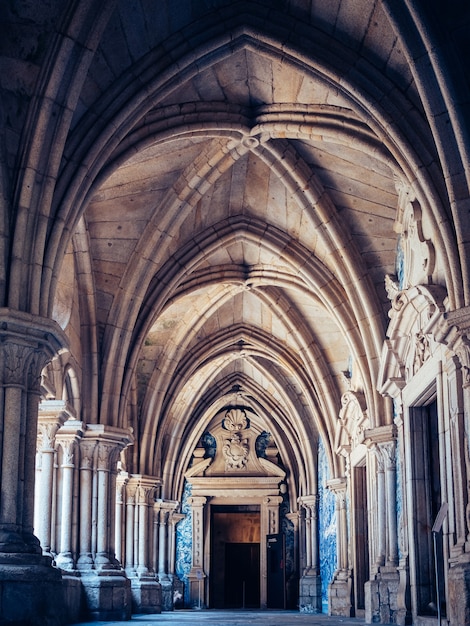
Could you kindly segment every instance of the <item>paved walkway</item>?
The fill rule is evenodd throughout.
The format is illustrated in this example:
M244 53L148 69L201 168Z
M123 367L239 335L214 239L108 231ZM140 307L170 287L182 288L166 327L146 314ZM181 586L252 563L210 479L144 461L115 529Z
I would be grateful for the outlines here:
M151 615L134 615L130 621L124 622L92 622L82 623L75 626L89 626L93 625L112 626L161 626L185 626L201 625L216 626L349 626L363 626L365 622L361 619L341 617L332 617L322 614L307 614L294 611L246 611L239 610L229 611L207 610L177 610L177 611Z

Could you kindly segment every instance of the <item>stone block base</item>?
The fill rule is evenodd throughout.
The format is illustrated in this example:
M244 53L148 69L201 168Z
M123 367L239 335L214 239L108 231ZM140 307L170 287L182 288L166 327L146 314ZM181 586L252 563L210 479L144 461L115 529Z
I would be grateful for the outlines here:
M351 575L345 571L341 571L336 573L328 588L329 610L329 615L348 617L352 617L352 607L351 594L352 582Z
M322 609L321 579L319 575L311 574L305 574L300 578L299 585L299 611L303 613L320 613Z
M4 626L10 624L16 626L61 626L65 623L63 590L61 572L50 565L50 559L39 557L35 555L8 555L0 555L0 623ZM22 564L29 558L37 564Z
M365 622L368 624L374 623L385 624L396 624L399 626L404 626L410 623L411 616L407 608L404 604L404 594L400 592L400 575L396 567L388 567L390 568L383 567L374 580L366 581L365 588Z
M450 620L450 624L470 624L470 562L451 566L448 572L448 587L449 601L447 607L448 617Z
M154 577L144 577L140 578L131 578L132 610L133 613L146 614L161 613L162 607L162 600L161 587Z
M83 574L81 578L86 607L85 612L86 619L97 621L107 621L111 620L122 621L130 619L132 610L131 587L130 582L123 572L116 571L111 573L92 572Z
M163 611L172 611L174 607L173 594L173 587L172 580L168 578L168 579L160 581L161 589L161 603Z
M75 574L62 572L62 577L64 600L64 619L67 624L79 622L81 619L83 613L82 600L82 583L78 574Z

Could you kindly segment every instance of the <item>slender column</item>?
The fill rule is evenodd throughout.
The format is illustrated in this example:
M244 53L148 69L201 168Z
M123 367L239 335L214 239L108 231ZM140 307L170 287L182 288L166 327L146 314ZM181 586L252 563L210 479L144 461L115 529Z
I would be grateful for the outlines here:
M302 497L300 501L306 512L306 566L305 575L319 575L319 556L318 533L318 497L315 493L314 495Z
M109 443L105 441L98 441L97 469L97 485L98 489L97 506L97 527L96 550L95 565L105 569L110 565L109 543L109 511L110 513L108 498L109 489L110 467L116 451L114 443Z
M125 499L125 493L126 487L129 477L127 472L120 472L117 477L116 486L116 504L115 527L116 558L123 565L125 556L123 552L123 530L125 527L124 513Z
M152 501L158 484L154 479L143 477L139 477L139 482L137 492L138 518L139 525L138 532L138 559L137 570L139 575L148 574L151 567L150 556L148 548L150 543L149 536L148 514L150 499Z
M183 514L172 511L169 518L169 525L170 529L169 534L169 547L168 568L168 572L172 578L175 574L176 548L176 527L179 521L187 517Z
M63 569L72 569L74 564L72 550L72 524L74 484L74 453L79 439L82 434L81 427L81 422L74 420L68 420L67 424L62 427L57 434L56 439L62 450L62 460L61 464L62 478L61 491L62 499L60 537L60 552L57 556L56 561L57 565Z
M96 441L82 440L80 442L80 525L79 548L80 553L77 565L81 569L91 569L93 564L91 548L92 542L92 488L93 460Z
M336 503L337 529L337 567L339 571L344 572L348 569L347 531L347 521L346 498L347 481L346 478L340 478L327 481L327 485L335 495Z
M387 528L388 532L387 536L388 542L387 559L390 564L395 565L398 563L398 545L397 530L396 507L396 444L394 440L381 446L383 452L385 464L385 479L387 502Z
M311 510L309 506L305 507L305 554L306 564L305 573L311 572L312 564L312 551L311 536L312 536L311 529L312 525Z
M41 455L41 472L38 507L39 507L39 526L37 530L39 538L44 554L51 555L51 534L53 479L54 469L55 445L55 435L61 424L57 420L56 415L40 418L38 426L38 435L40 443L38 447Z
M159 540L158 563L158 574L160 582L168 579L168 577L165 566L166 560L167 547L166 543L167 537L167 520L168 512L164 508L160 508L159 515Z
M126 571L130 574L135 571L134 550L134 544L135 524L134 522L137 486L136 481L130 479L126 486L126 542L125 563Z
M377 553L376 564L380 566L385 564L386 542L386 537L385 533L386 527L385 485L384 460L382 452L379 447L375 447L374 451L376 459L377 469Z

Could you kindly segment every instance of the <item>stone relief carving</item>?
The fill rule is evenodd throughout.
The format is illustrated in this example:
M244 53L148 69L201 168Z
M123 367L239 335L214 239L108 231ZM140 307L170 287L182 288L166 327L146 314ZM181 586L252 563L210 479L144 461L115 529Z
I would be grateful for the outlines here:
M230 431L236 431L245 430L248 426L248 421L246 413L243 409L229 409L226 413L223 422L223 427Z
M432 242L424 237L423 231L421 207L409 185L404 182L396 179L395 184L399 197L396 230L401 233L400 245L403 256L403 272L401 288L406 289L412 286L422 284L431 284L435 263L435 251Z
M240 469L244 469L247 463L249 451L248 438L242 438L242 435L237 431L233 431L230 439L226 439L223 448L223 452L225 459L225 465L227 470Z

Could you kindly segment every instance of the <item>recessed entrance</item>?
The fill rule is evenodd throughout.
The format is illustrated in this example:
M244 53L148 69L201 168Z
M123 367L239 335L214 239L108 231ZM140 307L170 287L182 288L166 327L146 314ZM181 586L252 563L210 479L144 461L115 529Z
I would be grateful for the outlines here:
M210 596L210 604L212 608L260 608L260 514L259 507L255 505L251 506L212 506L212 518Z

